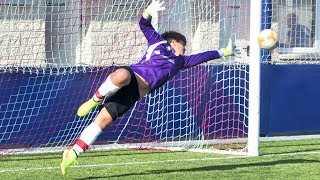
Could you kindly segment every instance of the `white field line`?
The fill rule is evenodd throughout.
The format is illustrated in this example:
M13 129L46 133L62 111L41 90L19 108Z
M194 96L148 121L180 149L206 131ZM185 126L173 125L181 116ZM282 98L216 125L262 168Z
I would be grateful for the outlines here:
M149 164L169 163L184 162L204 161L217 160L232 159L251 158L248 156L226 156L228 157L214 158L210 158L194 159L196 158L188 159L181 159L169 160L151 161L131 162L121 163L117 163L97 164L92 164L76 166L71 166L71 168L77 168L96 167L116 166L130 165ZM0 173L10 172L25 171L38 171L53 170L60 169L60 167L40 167L38 168L20 168L6 169L0 170ZM313 154L320 154L320 151L313 151L311 152L304 152L292 153L274 154L262 155L259 157L264 157L264 156L268 157L273 156L290 156L294 155Z

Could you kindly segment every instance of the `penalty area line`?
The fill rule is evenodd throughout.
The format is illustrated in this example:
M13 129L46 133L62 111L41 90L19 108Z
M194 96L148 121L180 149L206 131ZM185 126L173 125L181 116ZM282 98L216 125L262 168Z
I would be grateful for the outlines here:
M237 159L246 158L250 158L250 156L226 156L228 157L212 158L206 158L198 159L194 158L190 159L181 159L153 161L148 161L132 162L116 163L96 164L91 164L75 166L70 166L70 168L76 168L97 167L118 166L129 165L150 164L165 163L186 162L203 161L218 160ZM40 167L38 168L22 168L6 169L0 170L0 173L10 172L25 171L35 171L56 170L61 168L59 167ZM313 154L320 154L320 151L312 151L310 152L303 152L291 153L273 154L261 155L261 157L280 156L302 155Z
M148 164L167 163L179 162L198 161L218 160L228 159L245 158L247 157L245 156L227 156L229 157L214 158L190 159L180 159L170 160L150 161L130 162L119 163L115 163L97 164L91 164L74 166L70 166L70 168L77 168L96 167L116 166L131 165ZM0 173L8 172L27 171L34 171L51 170L60 169L60 167L43 167L41 168L22 168L6 169L0 170Z

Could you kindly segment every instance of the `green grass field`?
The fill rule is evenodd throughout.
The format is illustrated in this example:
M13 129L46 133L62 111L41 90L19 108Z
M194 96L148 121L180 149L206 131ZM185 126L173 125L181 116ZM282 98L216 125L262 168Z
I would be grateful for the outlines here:
M312 140L262 142L260 145L261 156L257 157L249 157L229 155L221 155L205 153L182 152L162 151L128 150L98 151L89 151L78 159L78 165L71 167L68 174L64 176L61 175L59 166L62 153L55 153L11 156L0 156L0 179L196 179L291 179L320 179L320 139L314 139Z

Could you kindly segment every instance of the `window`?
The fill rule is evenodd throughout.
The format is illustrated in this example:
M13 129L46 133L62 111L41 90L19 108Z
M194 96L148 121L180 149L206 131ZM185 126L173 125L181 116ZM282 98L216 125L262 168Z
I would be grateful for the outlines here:
M6 5L19 6L26 6L37 5L38 3L38 1L30 0L2 0L1 2L0 0L0 4Z
M274 6L276 7L274 10L277 17L274 19L278 25L279 41L279 47L280 45L279 53L286 53L284 54L292 53L301 54L319 52L320 48L319 39L320 41L320 18L319 14L317 10L320 6L319 1L311 0L282 0Z

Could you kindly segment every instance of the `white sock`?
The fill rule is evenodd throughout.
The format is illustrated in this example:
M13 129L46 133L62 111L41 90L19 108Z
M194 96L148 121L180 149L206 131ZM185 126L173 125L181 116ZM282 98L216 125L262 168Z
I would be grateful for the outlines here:
M73 147L78 156L82 154L88 147L94 143L97 138L102 132L102 131L98 125L94 122L93 122L83 130L81 134L79 139L78 139Z
M72 149L76 152L77 156L80 156L84 151L79 145L75 144Z
M106 80L98 89L95 93L93 97L94 100L97 101L103 100L105 97L109 97L115 94L115 93L121 88L113 84L110 78L110 76L108 76Z

